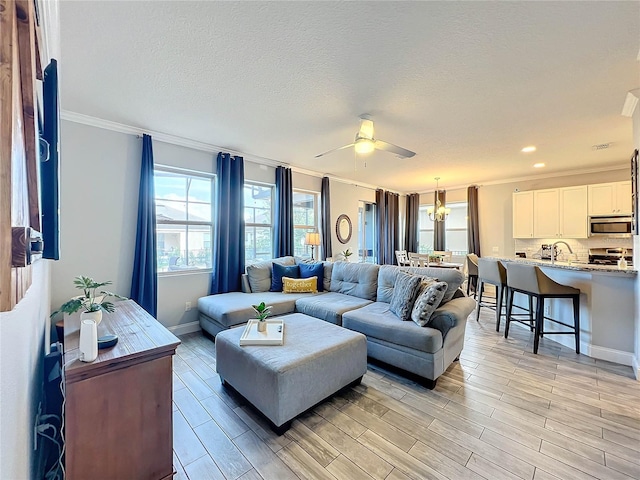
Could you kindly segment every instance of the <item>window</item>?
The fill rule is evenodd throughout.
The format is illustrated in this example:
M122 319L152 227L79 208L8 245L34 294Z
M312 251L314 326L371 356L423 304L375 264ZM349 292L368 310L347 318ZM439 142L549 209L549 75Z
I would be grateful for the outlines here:
M155 169L155 186L157 253L158 272L169 272L204 269L210 269L212 265L212 212L213 176L179 171Z
M376 204L362 201L360 200L358 210L358 261L364 263L376 263L377 254L376 247Z
M467 235L467 202L461 202L457 203L447 203L446 207L452 209L445 223L445 242L446 250L451 251L454 256L462 256L466 255L468 250ZM421 205L419 209L419 253L427 253L434 251L434 222L429 219L427 210L431 205Z
M311 247L305 244L305 234L308 233L318 232L318 194L313 192L293 190L293 211L294 233L294 255L299 256L311 256ZM319 245L314 248L314 258L318 259Z
M273 258L273 215L272 211L273 199L273 187L268 185L245 183L244 188L244 208L245 230L245 260L248 265L258 260L267 260Z

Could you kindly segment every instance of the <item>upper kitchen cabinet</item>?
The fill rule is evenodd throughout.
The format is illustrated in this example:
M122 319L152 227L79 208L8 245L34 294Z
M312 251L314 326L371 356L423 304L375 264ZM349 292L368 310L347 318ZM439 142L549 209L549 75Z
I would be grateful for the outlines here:
M587 186L570 187L522 192L513 194L513 238L587 238L588 234L587 195Z
M630 215L632 211L631 192L631 181L626 181L622 182L618 182L588 185L588 213L590 216L599 215Z
M587 186L576 186L576 187L559 188L560 236L564 238L588 238L588 221L587 206L588 190Z
M534 238L548 238L559 237L560 218L559 203L560 196L559 189L550 189L548 190L535 190L533 202L534 208Z
M525 192L513 193L513 238L533 238L533 220L534 200L533 191L529 191Z

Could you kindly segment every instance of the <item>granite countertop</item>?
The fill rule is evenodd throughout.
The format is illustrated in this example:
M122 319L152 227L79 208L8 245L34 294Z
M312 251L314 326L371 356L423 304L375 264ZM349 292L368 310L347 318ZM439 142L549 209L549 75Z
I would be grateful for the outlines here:
M564 261L557 261L552 265L550 260L545 260L530 258L513 258L488 257L505 262L516 262L534 265L547 268L555 268L567 270L580 271L594 273L599 273L616 274L634 276L638 273L636 269L630 267L625 270L618 269L617 266L597 265L573 261L571 263Z

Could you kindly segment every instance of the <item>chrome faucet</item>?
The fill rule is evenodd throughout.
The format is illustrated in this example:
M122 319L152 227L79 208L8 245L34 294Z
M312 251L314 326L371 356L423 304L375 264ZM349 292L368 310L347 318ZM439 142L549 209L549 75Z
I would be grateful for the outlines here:
M570 246L567 242L563 241L555 241L551 246L551 265L554 265L555 261L556 253L556 245L561 244L565 244L569 251L569 253L573 254L573 252Z

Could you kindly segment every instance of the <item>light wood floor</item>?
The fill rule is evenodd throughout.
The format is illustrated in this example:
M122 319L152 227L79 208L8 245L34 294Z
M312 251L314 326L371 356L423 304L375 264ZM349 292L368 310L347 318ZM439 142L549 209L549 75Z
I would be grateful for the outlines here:
M433 392L371 364L360 386L338 395L293 422L292 428L282 437L275 436L262 420L238 395L222 387L215 369L215 348L213 342L199 334L184 335L174 362L174 463L178 479L371 479L508 479L617 479L640 478L640 383L632 379L632 369L580 355L547 339L542 339L539 354L533 356L530 331L513 326L508 340L496 331L491 311L483 312L479 324L471 316L467 326L467 336L461 360L440 377Z

